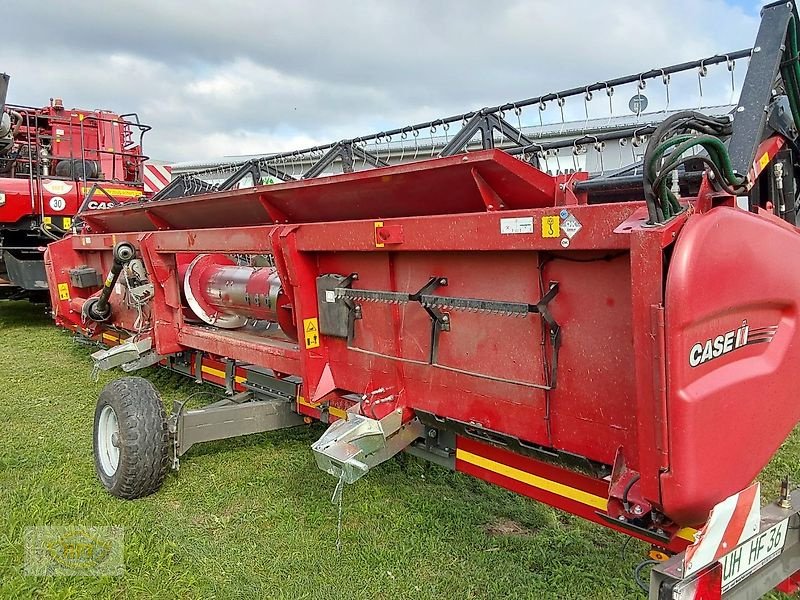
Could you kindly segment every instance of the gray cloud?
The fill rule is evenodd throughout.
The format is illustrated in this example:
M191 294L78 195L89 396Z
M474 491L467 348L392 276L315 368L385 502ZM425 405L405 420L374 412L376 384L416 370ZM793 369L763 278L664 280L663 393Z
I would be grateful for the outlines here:
M62 96L68 105L138 112L153 127L145 148L152 157L179 160L289 149L450 114L751 45L755 36L757 16L719 0L597 1L585 0L488 2L475 0L453 1L335 2L242 0L177 2L143 0L128 3L89 1L56 2L4 0L3 18L13 24L27 23L40 7L35 39L27 26L5 27L1 69L13 74L9 101L26 104L44 104L50 96Z

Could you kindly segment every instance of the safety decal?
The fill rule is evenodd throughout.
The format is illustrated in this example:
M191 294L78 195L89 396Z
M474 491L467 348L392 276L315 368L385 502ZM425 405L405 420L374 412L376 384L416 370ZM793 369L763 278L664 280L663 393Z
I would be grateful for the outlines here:
M111 188L103 190L113 197L124 197L133 198L137 197L142 196L142 192L137 189ZM84 195L91 191L91 187L82 187L81 190ZM109 208L114 205L110 203L107 203Z
M582 227L581 223L578 220L573 214L567 213L567 217L563 220L561 224L561 228L565 235L570 239L574 237Z
M57 286L59 298L61 300L69 300L70 298L69 287L67 283L59 283Z
M542 238L556 238L560 237L560 216L556 215L551 216L542 216Z
M305 346L308 349L316 348L320 346L319 336L319 332L318 319L316 318L303 319L304 330Z
M500 233L505 235L524 234L532 234L534 231L534 222L533 217L522 217L518 218L500 218Z

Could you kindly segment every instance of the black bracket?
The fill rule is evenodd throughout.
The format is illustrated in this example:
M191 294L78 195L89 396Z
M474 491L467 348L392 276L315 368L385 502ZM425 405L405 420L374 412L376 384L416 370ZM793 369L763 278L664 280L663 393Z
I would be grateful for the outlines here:
M438 356L439 335L443 331L450 331L450 318L448 313L439 310L435 307L427 305L422 302L422 298L441 286L447 286L448 282L447 278L433 276L417 293L409 295L409 300L422 303L423 307L431 319L432 324L429 360L430 365L436 364Z
M261 185L263 173L266 173L283 181L291 181L296 179L273 166L261 164L258 160L250 160L243 165L234 173L217 187L215 191L224 191L232 189L238 183L249 175L252 176L253 186Z
M482 145L483 149L494 149L494 130L500 131L504 137L522 147L530 147L533 143L522 132L503 119L493 113L482 110L475 114L442 150L440 156L450 156L462 152L478 131L481 133Z
M389 165L377 156L365 150L351 141L345 140L336 144L315 163L309 169L301 178L306 179L317 177L328 167L338 159L341 159L342 169L342 173L350 173L354 171L355 163L356 159L362 160L370 164L375 167L384 167Z

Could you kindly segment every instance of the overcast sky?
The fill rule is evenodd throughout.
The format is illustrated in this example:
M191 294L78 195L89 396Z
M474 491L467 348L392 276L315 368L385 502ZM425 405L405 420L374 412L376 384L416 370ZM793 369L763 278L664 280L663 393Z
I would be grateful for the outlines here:
M469 0L335 1L290 0L94 1L2 0L3 35L0 70L12 74L9 102L43 106L51 96L61 96L68 107L105 108L120 112L136 112L154 128L145 139L145 152L155 158L177 161L293 149L425 120L751 46L758 26L759 0Z

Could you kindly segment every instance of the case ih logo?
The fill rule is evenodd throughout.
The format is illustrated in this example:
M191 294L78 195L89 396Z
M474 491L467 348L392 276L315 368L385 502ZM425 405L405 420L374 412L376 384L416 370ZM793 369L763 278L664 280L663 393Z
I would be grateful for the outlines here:
M745 319L741 327L724 333L703 342L694 343L689 354L689 363L691 367L695 367L748 345L760 343L767 343L771 342L778 328L778 325L751 329Z

